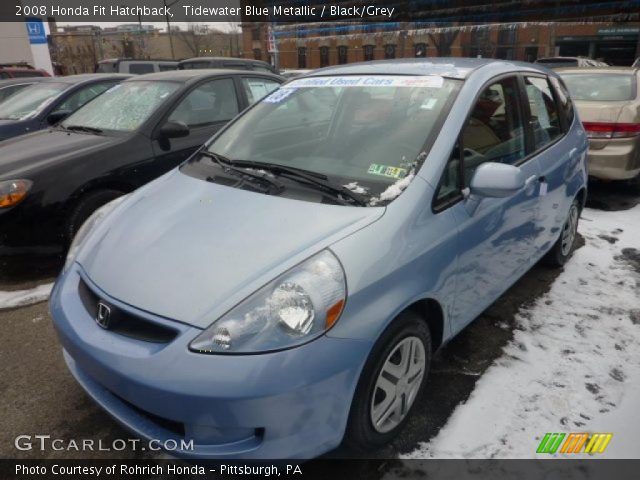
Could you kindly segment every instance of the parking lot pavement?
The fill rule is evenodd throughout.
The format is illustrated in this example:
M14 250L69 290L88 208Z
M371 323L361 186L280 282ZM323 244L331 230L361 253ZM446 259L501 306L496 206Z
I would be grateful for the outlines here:
M68 441L93 440L96 450L101 439L103 448L111 445L114 439L132 438L85 395L66 370L49 317L46 302L30 306L9 310L0 310L0 325L4 340L0 355L0 411L4 412L3 427L0 431L0 458L137 458L152 455L149 451L112 451L40 450L20 451L13 446L17 435L48 435ZM392 457L415 450L417 445L434 437L444 425L457 405L468 398L481 375L502 353L502 349L513 337L516 313L547 292L558 274L556 270L537 265L437 355L432 366L426 396L400 437L385 449L374 454L379 457ZM37 262L26 271L0 269L0 290L31 288L35 284L48 282L60 266L60 261L53 260L46 262ZM603 210L624 210L640 203L640 192L626 187L604 184L596 184L591 187L589 206ZM333 457L352 455L341 448L327 455Z

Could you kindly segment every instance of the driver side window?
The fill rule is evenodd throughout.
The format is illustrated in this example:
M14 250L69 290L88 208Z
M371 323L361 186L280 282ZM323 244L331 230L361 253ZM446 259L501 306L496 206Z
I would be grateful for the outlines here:
M219 79L206 82L193 89L175 108L168 120L172 122L182 122L190 128L207 126L219 122L231 120L239 111L234 84L231 78Z
M463 164L463 186L468 187L472 176L478 166L486 162L494 162L515 165L522 161L526 155L523 115L519 98L519 89L516 77L509 77L496 82L483 90L472 110L469 118L462 131L461 140L462 149L461 156Z

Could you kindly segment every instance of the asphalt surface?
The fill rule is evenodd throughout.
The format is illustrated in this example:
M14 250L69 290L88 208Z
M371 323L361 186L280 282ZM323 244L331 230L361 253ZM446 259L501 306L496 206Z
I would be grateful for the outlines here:
M97 449L111 446L115 439L134 438L94 404L75 382L66 369L45 302L12 310L0 310L0 326L3 340L0 352L0 410L3 414L0 432L0 458L98 458L102 459L143 458L157 455L146 450L101 451ZM501 353L504 345L511 339L515 326L515 315L520 308L532 303L549 288L559 271L537 265L504 295L437 354L432 365L425 398L417 407L416 413L397 440L372 456L389 458L415 449L418 444L432 438L446 422L456 406L467 399L481 375ZM53 280L61 264L61 259L33 260L24 258L16 264L0 263L0 290L13 290L27 288ZM619 210L631 208L640 202L640 190L621 184L596 184L591 185L588 207L606 210ZM37 441L33 442L33 449L24 451L16 449L13 442L18 435L49 435L66 441L94 440L94 451L40 449ZM327 455L334 458L354 455L341 448Z

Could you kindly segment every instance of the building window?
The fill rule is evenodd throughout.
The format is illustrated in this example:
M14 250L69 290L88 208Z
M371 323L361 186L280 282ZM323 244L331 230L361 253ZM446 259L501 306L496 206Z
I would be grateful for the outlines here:
M498 38L498 45L512 45L516 43L516 33L517 33L516 29L503 29L499 31Z
M302 69L306 69L306 48L304 47L299 47L298 50L298 68Z
M363 47L364 57L364 61L370 61L374 60L374 52L375 46L373 45L364 45Z
M261 49L257 48L255 49L253 49L253 55L255 60L262 60L262 54Z
M385 46L385 59L392 59L396 58L396 45L394 44L388 44L386 45Z
M252 39L253 41L257 41L261 40L261 29L260 25L255 25L252 29Z
M339 46L338 49L338 64L344 64L348 63L348 51L347 46Z
M418 43L414 45L415 57L426 57L427 55L427 47L426 43Z
M323 47L320 47L320 67L324 67L329 66L329 47L325 46L321 46Z

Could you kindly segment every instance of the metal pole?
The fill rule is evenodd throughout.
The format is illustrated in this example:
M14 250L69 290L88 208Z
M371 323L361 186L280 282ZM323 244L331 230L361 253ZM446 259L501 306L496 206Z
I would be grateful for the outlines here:
M162 0L165 8L165 18L167 26L167 32L169 39L171 55L171 59L175 59L175 55L173 41L168 12L166 12L166 9L167 5L166 0Z

